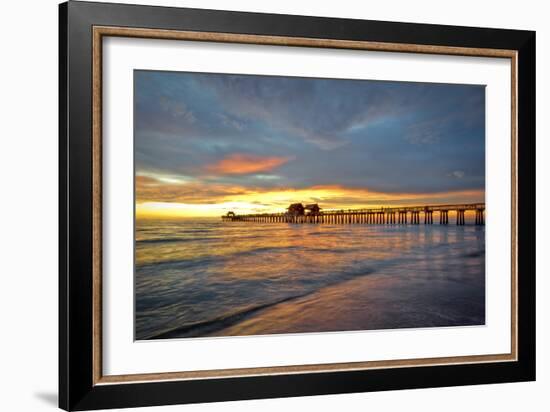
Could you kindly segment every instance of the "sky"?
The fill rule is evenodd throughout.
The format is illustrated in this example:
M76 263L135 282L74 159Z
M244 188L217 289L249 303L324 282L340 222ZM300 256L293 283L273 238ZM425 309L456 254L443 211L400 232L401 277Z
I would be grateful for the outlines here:
M231 210L239 214L281 212L291 203L318 203L322 209L343 209L397 205L412 205L483 202L485 190L485 87L481 85L463 85L247 75L149 71L135 70L134 75L134 122L136 189L136 216L141 217L180 217L219 216Z

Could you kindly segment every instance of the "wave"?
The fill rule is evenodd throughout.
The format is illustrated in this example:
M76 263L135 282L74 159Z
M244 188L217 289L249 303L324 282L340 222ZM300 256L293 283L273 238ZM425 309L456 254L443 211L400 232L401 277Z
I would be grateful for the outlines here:
M305 296L305 294L287 297L270 303L249 307L231 314L224 315L208 320L194 323L182 326L157 334L150 336L144 339L167 339L181 337L190 337L203 336L223 329L238 323L245 318L261 310Z
M148 340L155 339L163 339L205 336L222 330L226 328L237 324L258 312L275 306L312 295L322 289L344 283L355 278L372 274L375 270L363 268L358 268L346 272L338 279L331 282L321 282L320 287L302 293L289 296L267 303L248 307L229 314L222 315L208 320L192 323L170 329L160 333L156 333L144 338Z
M180 242L184 242L199 241L215 239L217 238L198 238L200 239L194 238L154 238L152 239L148 239L136 240L136 245L143 244L169 243Z
M171 237L161 238L141 239L135 241L136 245L145 244L168 243L180 242L184 243L189 242L195 242L199 243L205 241L212 241L221 239L226 240L233 238L240 240L244 240L263 239L267 237L264 235L226 235L222 236L196 237ZM205 233L213 233L210 231L205 231ZM191 234L186 232L185 234Z
M360 248L325 248L301 246L264 246L225 254L204 256L204 257L185 259L174 259L162 260L141 264L136 264L136 269L143 269L152 268L161 269L163 267L172 265L181 269L199 266L202 264L221 263L227 262L228 260L238 258L266 253L278 252L299 251L311 253L336 254L347 254L354 253L361 250ZM146 243L161 243L166 240L162 240L150 239ZM173 240L168 239L165 241L169 242ZM181 239L184 242L189 240ZM177 240L172 241L177 243Z
M353 253L363 250L360 248L339 248L331 247L327 248L313 247L306 247L303 249L307 252L327 253L338 254L346 254Z
M184 259L178 259L166 260L143 264L137 264L135 268L141 270L150 268L159 269L168 266L172 266L175 268L184 269L199 266L204 264L223 263L231 259L269 252L273 252L304 249L303 247L283 246L275 246L271 247L265 246L267 247L261 247L220 255L210 255L198 258Z
M483 250L475 252L473 252L464 254L463 257L470 258L474 258L481 257L485 255L485 251Z

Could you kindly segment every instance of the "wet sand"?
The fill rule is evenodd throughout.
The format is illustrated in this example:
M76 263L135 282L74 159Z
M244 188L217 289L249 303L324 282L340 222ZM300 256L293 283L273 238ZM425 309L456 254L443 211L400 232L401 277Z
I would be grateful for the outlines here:
M371 274L340 284L322 289L308 296L279 304L264 310L250 318L212 334L212 336L249 335L272 333L297 333L325 331L347 331L403 328L403 324L408 328L481 325L485 322L484 292L479 290L479 283L463 281L458 289L452 280L441 278L412 277L404 281L402 277L379 274ZM455 293L449 293L450 288L455 289ZM350 301L355 303L349 306Z

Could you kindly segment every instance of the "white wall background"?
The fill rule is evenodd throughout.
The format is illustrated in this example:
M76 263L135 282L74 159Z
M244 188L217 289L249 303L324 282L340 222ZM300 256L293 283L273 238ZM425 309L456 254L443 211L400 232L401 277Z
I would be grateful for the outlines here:
M0 16L1 61L0 66L0 322L0 410L37 412L56 409L57 400L57 67L57 0L28 0L19 2L4 2ZM266 2L250 0L179 0L149 1L148 4L353 18L525 29L537 30L537 170L538 248L537 272L538 382L510 384L282 399L140 409L175 411L247 411L312 410L331 411L398 410L447 411L482 410L515 411L525 409L532 411L548 410L549 402L546 393L550 386L550 303L546 297L550 291L548 277L550 266L546 258L550 243L544 235L550 232L549 221L542 219L550 197L544 177L550 176L550 163L542 156L550 151L548 113L550 109L549 84L550 27L547 21L549 12L541 0L511 1L507 0L444 2L433 0L393 0L370 2L347 0L331 1L281 0Z

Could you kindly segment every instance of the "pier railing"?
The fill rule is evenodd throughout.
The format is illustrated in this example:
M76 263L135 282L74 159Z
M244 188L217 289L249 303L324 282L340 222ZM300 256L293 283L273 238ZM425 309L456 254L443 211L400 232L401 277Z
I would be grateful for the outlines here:
M467 211L475 214L475 225L484 225L485 203L473 203L469 204L458 204L386 207L339 210L325 210L315 213L296 214L290 213L283 213L245 214L241 215L230 213L221 217L223 221L236 222L279 223L291 223L300 224L304 223L323 224L420 224L421 220L426 224L434 224L434 212L439 219L439 224L449 224L449 212L455 212L457 225L464 225Z

